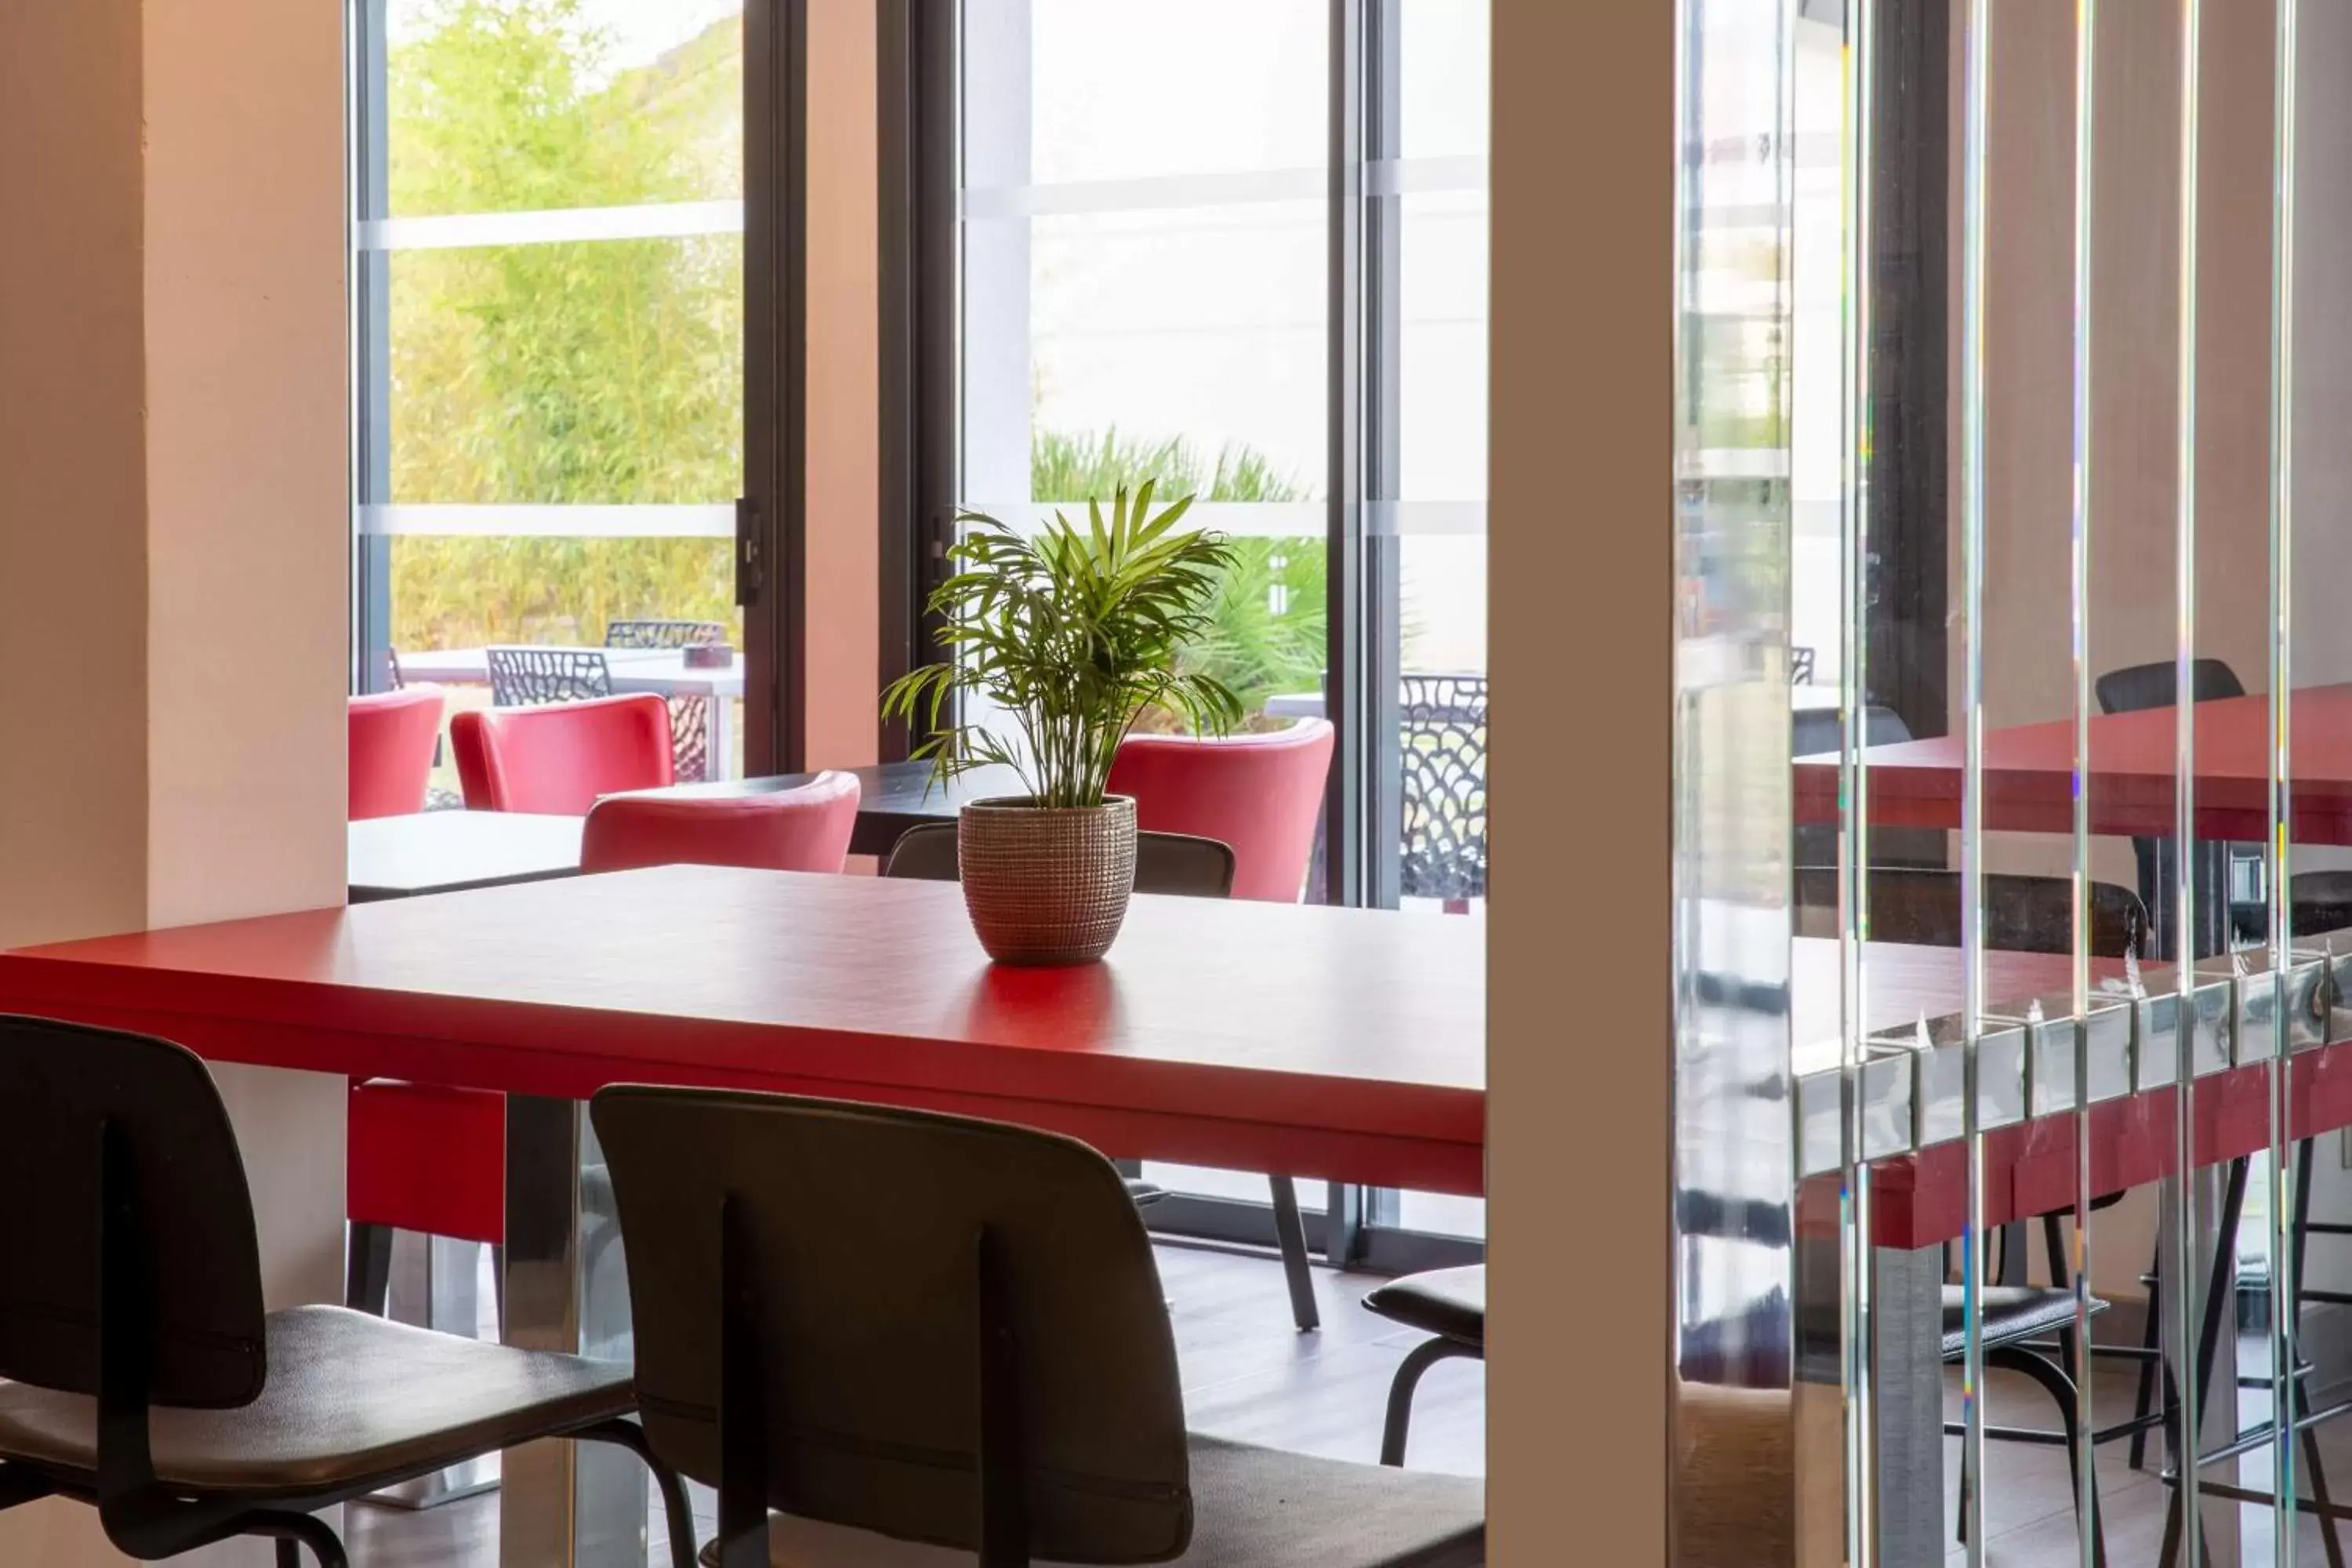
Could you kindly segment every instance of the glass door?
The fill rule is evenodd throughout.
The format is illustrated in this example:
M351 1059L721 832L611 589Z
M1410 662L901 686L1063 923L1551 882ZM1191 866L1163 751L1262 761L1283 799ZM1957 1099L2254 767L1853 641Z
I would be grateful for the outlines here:
M488 649L512 644L584 649L583 689L657 689L706 707L707 751L680 761L717 778L744 770L746 731L767 737L776 693L775 644L746 630L737 498L751 492L746 479L745 17L744 0L358 0L354 12L354 219L358 687L368 690L415 679L448 686L453 708L493 700ZM695 683L678 646L721 643L737 651L735 670Z

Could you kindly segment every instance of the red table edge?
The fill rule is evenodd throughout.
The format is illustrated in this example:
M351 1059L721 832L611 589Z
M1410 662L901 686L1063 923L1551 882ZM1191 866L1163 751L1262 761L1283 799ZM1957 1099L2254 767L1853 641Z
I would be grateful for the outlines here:
M963 1045L798 1030L790 1069L771 1066L782 1026L652 1016L387 991L367 992L369 1018L355 1026L347 990L318 983L150 970L46 956L0 953L0 1009L161 1036L215 1061L348 1075L400 1077L511 1092L583 1100L609 1083L644 1081L751 1089L958 1111L1068 1132L1121 1158L1147 1158L1469 1196L1484 1194L1484 1089L1305 1076L1223 1065L1188 1067L1140 1058L1007 1047L981 1051ZM702 1052L658 1048L691 1035ZM249 1005L258 985L274 1005L257 1008ZM714 1037L728 1047L702 1061ZM453 1033L454 1013L474 1026Z

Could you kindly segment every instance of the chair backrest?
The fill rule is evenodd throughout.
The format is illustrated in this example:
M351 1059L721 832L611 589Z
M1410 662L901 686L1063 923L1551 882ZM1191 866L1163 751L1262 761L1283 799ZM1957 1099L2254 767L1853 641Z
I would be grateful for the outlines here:
M93 1396L99 1392L101 1306L150 1324L149 1403L223 1409L251 1404L266 1382L264 1311L255 1226L244 1168L226 1110L204 1062L180 1047L154 1038L31 1018L0 1016L0 1253L6 1279L0 1289L0 1378ZM103 1235L100 1215L125 1219L132 1276L126 1286Z
M1171 1558L1186 1546L1192 1522L1186 1436L1175 1352L1152 1252L1124 1183L1102 1155L1075 1141L1024 1128L924 1112L743 1093L618 1086L597 1094L592 1114L612 1178L628 1258L639 1408L654 1452L686 1475L721 1487L722 1531L730 1506L723 1484L751 1472L767 1506L804 1518L971 1552L979 1547L982 1453L1020 1449L1029 1544L1036 1560L1134 1563ZM722 1466L722 1428L737 1444L734 1467ZM983 1367L984 1348L1010 1357Z
M1869 873L1869 937L1874 941L1958 948L1963 937L1960 876L1950 870L1873 868ZM1986 947L1996 950L2061 954L2074 952L2073 889L2068 878L1989 874L1983 878ZM2131 890L2112 883L2090 883L2088 952L2097 957L2148 956L2148 920L2140 898ZM1802 868L1793 874L1797 935L1835 936L1839 871L1833 868Z
M441 689L425 685L348 699L348 815L353 820L419 812L423 809L445 705Z
M1484 896L1488 856L1486 813L1487 679L1482 675L1406 674L1401 679L1401 793L1403 823L1399 891L1407 896L1462 900Z
M1133 890L1147 894L1224 898L1231 894L1236 864L1232 848L1219 841L1179 834L1139 832ZM957 826L952 823L922 824L905 831L894 845L882 870L885 877L946 881L960 880Z
M495 707L511 707L591 700L613 696L609 665L602 650L564 647L499 646L486 648L487 670Z
M456 714L449 731L467 807L470 809L584 816L603 795L667 786L675 781L668 707L658 695L636 694L581 702Z
M625 619L607 622L604 645L609 648L653 648L670 649L714 645L727 640L728 627L720 622L651 619Z
M1808 709L1792 711L1791 757L1799 758L1842 752L1843 743L1843 715L1838 709ZM1871 704L1864 710L1864 745L1875 746L1908 742L1914 738L1899 713L1889 708Z
M1231 895L1240 899L1295 902L1300 896L1310 866L1333 747L1334 730L1328 721L1311 718L1283 731L1214 738L1155 735L1132 735L1118 747L1107 789L1136 799L1139 828L1212 839L1230 846L1236 865Z
M858 809L861 789L854 773L826 771L801 787L763 795L725 798L611 797L597 802L588 814L581 848L582 871L591 873L669 864L740 866L781 870L838 873L843 870Z
M2116 669L2098 677L2094 688L2102 712L2111 714L2174 705L2178 688L2178 670L2174 661L2166 660ZM2246 695L2242 683L2225 661L2216 658L2198 658L2190 663L2192 702L2201 702Z

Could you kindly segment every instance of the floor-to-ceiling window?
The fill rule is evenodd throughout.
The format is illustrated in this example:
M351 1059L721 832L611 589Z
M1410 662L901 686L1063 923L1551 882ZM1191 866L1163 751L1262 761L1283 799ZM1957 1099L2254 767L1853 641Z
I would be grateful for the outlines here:
M1144 479L1195 499L1192 519L1231 535L1238 554L1193 658L1240 693L1253 731L1329 719L1339 733L1324 833L1304 896L1475 921L1485 909L1487 0L964 0L895 8L910 76L895 130L908 153L903 399L910 429L906 593L919 597L955 508L1031 524ZM1483 1231L1481 1205L1407 1194L1321 1191L1301 1200L1369 1236ZM1216 1226L1266 1202L1263 1174L1152 1169L1186 1197L1154 1213Z
M737 575L738 497L746 494L745 9L743 0L353 0L355 684L370 689L420 678L450 686L453 706L490 700L482 651L497 645L619 646L638 639L749 641ZM720 692L712 773L742 766L744 696ZM767 673L755 655L747 692L757 709Z

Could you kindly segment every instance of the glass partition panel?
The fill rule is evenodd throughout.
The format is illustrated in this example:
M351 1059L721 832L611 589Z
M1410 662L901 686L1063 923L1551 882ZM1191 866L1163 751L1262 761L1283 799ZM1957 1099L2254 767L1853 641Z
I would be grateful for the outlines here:
M2348 206L2329 177L2345 113L2307 85L2352 49L2352 31L2291 1L2081 0L2074 6L1803 0L1785 13L1684 0L1678 173L1676 1336L1678 1562L2230 1564L2342 1561L2326 1469L2346 1443L2344 1300L2344 1102L2329 1088L2352 1054L2352 862L2341 826L2335 576L2344 322L2328 259ZM1760 1497L1742 1557L1717 1554L1723 1454L1738 1450ZM1741 1445L1763 1421L1782 1436L1776 1467Z

